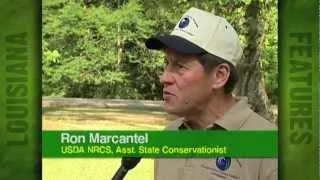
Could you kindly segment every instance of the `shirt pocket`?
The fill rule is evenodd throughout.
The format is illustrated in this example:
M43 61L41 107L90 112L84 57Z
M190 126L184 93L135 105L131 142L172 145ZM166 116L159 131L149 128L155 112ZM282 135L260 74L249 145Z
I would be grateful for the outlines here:
M193 166L187 166L179 169L179 180L210 180L211 178L211 176L210 171L208 171L199 167ZM219 180L221 179L216 179Z
M216 161L219 161L218 158L214 158L210 159L204 159L198 160L198 174L204 178L210 180L247 180L245 172L241 159L231 158L230 159L230 163L229 167L224 166L220 164Z

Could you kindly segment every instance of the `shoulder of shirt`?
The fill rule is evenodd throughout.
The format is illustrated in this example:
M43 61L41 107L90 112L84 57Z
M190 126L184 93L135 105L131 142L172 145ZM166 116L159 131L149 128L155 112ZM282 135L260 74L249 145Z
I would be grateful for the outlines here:
M264 118L249 108L248 109L248 110L252 112L249 112L249 115L239 129L240 130L277 130L277 126ZM183 124L184 120L184 118L179 118L175 120L170 122L164 129L165 130L178 130L181 125Z
M250 111L252 111L245 122L246 123L243 123L240 129L243 130L277 130L277 126L273 123L272 123L250 109Z
M183 122L184 118L179 118L171 122L166 126L164 130L175 130L179 129L179 128Z

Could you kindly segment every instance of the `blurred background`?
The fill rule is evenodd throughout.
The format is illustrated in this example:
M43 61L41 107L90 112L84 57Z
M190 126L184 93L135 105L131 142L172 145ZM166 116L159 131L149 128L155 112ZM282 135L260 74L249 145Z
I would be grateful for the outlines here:
M163 54L146 49L144 43L146 39L152 35L170 32L183 14L191 7L196 7L224 17L231 23L239 34L242 46L244 50L244 55L237 67L240 74L240 80L234 93L239 96L248 96L253 109L273 123L277 123L278 85L278 64L277 47L278 39L277 20L278 16L277 1L273 0L262 1L256 0L137 0L42 0L42 80L43 102L43 130L161 130L171 120L176 119L162 111L162 86L158 80L163 68ZM91 158L53 159L43 159L43 180L70 179L78 180L93 179L110 179L120 164L120 159L97 159ZM126 179L153 180L153 161L145 158L133 171L129 172Z

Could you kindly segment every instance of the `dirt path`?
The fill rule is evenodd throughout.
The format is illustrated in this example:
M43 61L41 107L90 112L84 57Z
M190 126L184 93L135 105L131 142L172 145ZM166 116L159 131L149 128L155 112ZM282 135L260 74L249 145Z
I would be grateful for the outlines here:
M62 109L48 109L44 110L42 126L43 130L153 130L162 129L166 123L167 124L170 117L166 114L160 111L147 111L127 109L105 109L73 108L64 108Z

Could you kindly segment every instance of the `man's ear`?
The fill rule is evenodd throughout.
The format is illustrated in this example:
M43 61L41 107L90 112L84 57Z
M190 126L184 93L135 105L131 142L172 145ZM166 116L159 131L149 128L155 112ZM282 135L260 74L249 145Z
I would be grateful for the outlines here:
M218 65L217 66L212 73L213 82L212 83L212 89L215 90L223 88L227 82L230 75L230 68L228 64L226 63L222 63Z

